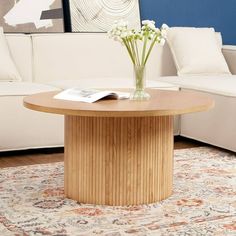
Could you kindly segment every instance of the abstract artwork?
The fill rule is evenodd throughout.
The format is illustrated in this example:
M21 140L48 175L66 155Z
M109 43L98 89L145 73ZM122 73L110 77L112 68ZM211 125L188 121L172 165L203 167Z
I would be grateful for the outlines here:
M3 27L5 32L20 32L24 33L39 32L64 32L63 7L62 0L0 0L0 26Z
M74 32L104 32L108 31L115 20L123 19L129 22L130 27L140 29L140 17L139 0L88 0L90 1L82 0L69 0L70 19L71 25L71 30Z

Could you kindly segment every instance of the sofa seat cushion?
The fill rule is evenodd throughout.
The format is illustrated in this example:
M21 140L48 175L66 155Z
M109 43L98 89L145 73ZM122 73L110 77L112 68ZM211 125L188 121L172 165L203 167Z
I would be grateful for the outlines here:
M28 82L1 82L0 85L0 96L21 96L30 95L35 93L51 91L56 90L58 90L59 89L52 86L41 84L34 83Z
M226 96L236 97L236 75L233 75L229 76L203 76L181 77L175 76L165 77L161 77L157 78L157 81L165 82L174 84L180 87L181 88L190 89L200 91L209 92L209 93L221 95Z
M62 89L66 89L74 87L83 88L132 88L134 87L134 83L133 79L117 78L101 78L90 80L92 79L82 78L84 79L74 80L63 80L47 82L48 85L56 87ZM178 90L178 86L169 83L151 80L150 80L148 81L147 82L147 87L151 88L170 89Z

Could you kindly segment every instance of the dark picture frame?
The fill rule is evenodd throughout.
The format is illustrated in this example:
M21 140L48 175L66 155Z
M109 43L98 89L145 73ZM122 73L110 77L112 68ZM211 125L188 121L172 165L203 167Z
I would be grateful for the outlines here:
M64 23L64 31L67 32L72 32L71 22L70 7L69 0L62 0L63 9Z

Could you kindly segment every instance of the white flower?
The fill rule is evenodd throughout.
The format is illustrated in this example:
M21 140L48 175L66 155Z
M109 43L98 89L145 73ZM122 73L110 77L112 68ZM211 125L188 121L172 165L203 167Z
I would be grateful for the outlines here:
M147 26L151 29L155 31L156 28L154 24L148 24Z
M143 25L141 28L141 30L147 29L145 28L147 27Z
M146 28L153 30L154 32L156 28L155 25L155 21L145 20L143 22L142 20L143 27L142 28L143 30L148 29Z
M134 35L132 31L128 31L127 33L127 37L130 37Z
M161 32L161 36L164 38L168 37L167 36L167 30L163 30L162 28Z
M155 28L155 30L154 30L156 34L160 34L160 32L161 32L159 28Z
M154 34L150 34L148 37L149 40L152 40L154 38Z
M140 33L138 33L137 36L138 39L142 41L143 41L144 38L142 34Z
M119 36L121 36L122 32L120 30L116 30L114 33L114 35Z
M128 28L128 22L124 21L125 20L121 20L115 22L112 26L111 30L108 33L109 37L115 39L113 40L118 41L127 48L128 51L133 64L140 63L145 65L149 57L151 51L155 43L157 43L162 46L165 44L165 40L167 33L168 26L164 23L160 29L155 27L155 22L150 20L146 20L142 21L142 25L141 30L137 31L137 30ZM150 43L147 42L150 41Z
M149 20L143 20L142 23L143 25L147 25L151 24L155 25L155 21Z
M128 36L128 33L126 32L122 32L120 35L121 38L124 38Z
M169 26L167 24L163 24L161 28L161 29L165 30L169 29Z

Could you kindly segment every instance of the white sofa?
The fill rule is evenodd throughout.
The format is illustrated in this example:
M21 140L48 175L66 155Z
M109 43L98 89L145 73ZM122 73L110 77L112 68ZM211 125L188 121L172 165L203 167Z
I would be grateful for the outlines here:
M113 88L132 87L133 79L132 66L125 49L119 44L109 39L106 34L83 33L85 34L68 33L66 34L36 34L32 35L14 34L7 35L8 44L13 58L23 80L19 82L0 82L0 105L1 109L0 124L0 151L45 147L52 147L63 146L63 116L35 112L24 108L22 102L24 95L76 86L83 87L109 87ZM182 80L176 76L176 70L168 45L162 48L157 46L152 53L147 70L148 86L164 89L172 89L177 90L179 86L185 89L203 91L216 99L216 108L208 112L190 115L181 117L181 123L176 118L175 133L188 137L210 143L236 152L236 126L234 122L236 115L235 105L236 101L236 77L232 75L231 79L219 78L205 78L209 81L208 85L198 87L198 81L191 78ZM236 73L236 47L225 47L223 51L232 73ZM210 85L222 80L223 87L220 91L214 91ZM191 79L193 84L187 85ZM228 84L231 89L229 95Z
M192 114L182 115L180 121L180 135L189 138L197 140L236 152L236 75L236 46L223 46L222 51L225 57L227 63L232 74L232 76L214 76L200 77L196 76L188 77L184 77L170 76L158 78L158 81L163 81L177 85L183 90L197 91L212 97L215 101L215 107L207 112L198 113Z
M23 81L19 82L0 82L0 105L1 109L0 124L0 151L4 151L48 147L54 147L63 146L63 135L64 131L63 122L63 116L34 112L23 107L23 100L24 96L36 93L77 86L78 87L107 87L112 88L133 87L133 82L132 65L124 48L119 44L108 38L106 34L79 34L71 33L69 34L37 34L33 35L15 34L10 34L6 35L11 54ZM164 89L170 89L179 90L176 86L161 82L148 81L148 86ZM153 59L149 61L152 65L152 70L148 70L148 76L156 78L159 74L155 64L160 65ZM175 133L178 134L178 119L176 119L176 128Z

